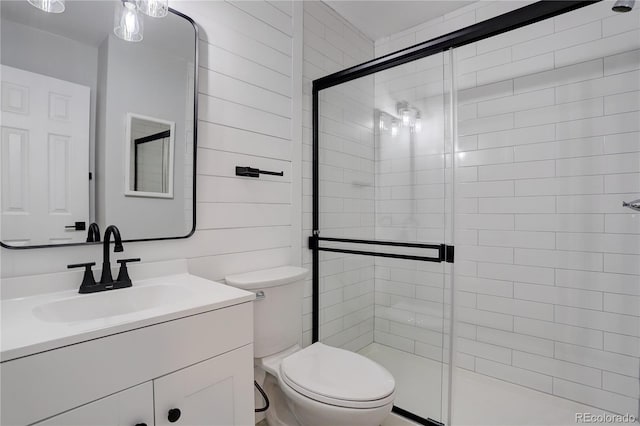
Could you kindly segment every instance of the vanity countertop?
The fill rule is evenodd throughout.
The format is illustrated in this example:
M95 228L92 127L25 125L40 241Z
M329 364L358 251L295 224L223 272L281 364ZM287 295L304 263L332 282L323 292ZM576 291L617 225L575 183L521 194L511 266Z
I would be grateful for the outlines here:
M135 281L133 287L89 294L78 294L77 289L54 292L2 300L0 308L0 362L6 361L94 339L251 301L255 299L255 294L186 273L175 274ZM230 324L220 324L222 328Z

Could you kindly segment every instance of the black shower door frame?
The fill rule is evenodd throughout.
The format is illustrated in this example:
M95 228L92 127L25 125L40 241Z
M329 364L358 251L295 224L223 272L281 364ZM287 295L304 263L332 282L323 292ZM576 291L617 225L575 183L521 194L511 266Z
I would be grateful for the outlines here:
M597 3L602 0L574 1L548 0L538 2L447 34L409 47L317 79L312 81L312 234L309 238L309 248L312 252L312 342L317 342L319 338L319 251L405 259L432 262L454 262L454 246L443 244L425 244L372 240L321 237L319 223L319 144L319 91L332 87L391 68L516 29ZM343 249L334 247L321 247L320 241L371 245L416 248L438 250L438 256L431 257L372 251ZM395 406L392 411L422 425L442 425L431 419L426 419Z

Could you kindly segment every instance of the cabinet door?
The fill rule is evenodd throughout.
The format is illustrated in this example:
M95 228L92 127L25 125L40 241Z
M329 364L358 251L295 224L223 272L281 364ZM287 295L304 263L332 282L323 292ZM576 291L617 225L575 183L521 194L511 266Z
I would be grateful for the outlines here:
M36 424L40 426L128 426L145 425L150 426L154 425L153 410L153 390L151 381L128 389L53 417Z
M154 380L155 424L159 426L174 423L181 426L211 426L254 425L253 362L253 345L248 345L199 363Z

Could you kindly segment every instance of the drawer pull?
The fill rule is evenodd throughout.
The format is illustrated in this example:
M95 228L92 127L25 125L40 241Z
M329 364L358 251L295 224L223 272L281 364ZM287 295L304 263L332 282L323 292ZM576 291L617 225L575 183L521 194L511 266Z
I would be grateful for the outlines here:
M181 413L180 409L176 408L173 408L168 411L168 421L171 423L177 422L179 419L181 415Z

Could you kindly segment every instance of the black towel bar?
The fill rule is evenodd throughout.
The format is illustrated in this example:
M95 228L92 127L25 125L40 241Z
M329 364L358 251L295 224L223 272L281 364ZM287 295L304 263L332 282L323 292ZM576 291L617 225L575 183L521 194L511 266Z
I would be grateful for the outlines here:
M283 171L279 172L267 171L261 170L256 168L236 166L236 175L238 176L253 177L258 178L260 174L263 174L279 176L285 176Z

